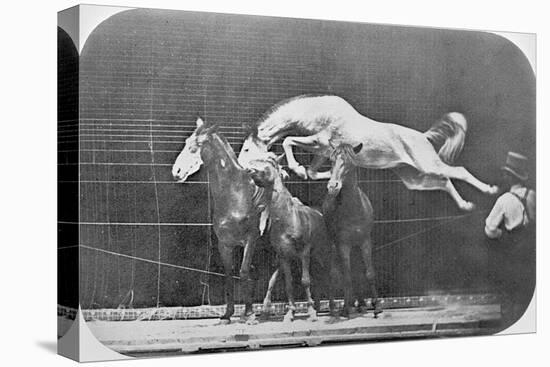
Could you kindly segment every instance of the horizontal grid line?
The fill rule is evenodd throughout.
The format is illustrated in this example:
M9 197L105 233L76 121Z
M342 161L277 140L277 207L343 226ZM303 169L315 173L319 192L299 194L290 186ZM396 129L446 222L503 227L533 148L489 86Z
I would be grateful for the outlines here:
M138 149L134 150L122 149L73 149L71 150L58 150L58 153L84 152L112 152L123 153L130 152L151 153L151 150L147 149ZM154 153L177 153L181 152L181 150L154 150Z
M58 182L63 183L94 183L117 184L208 184L208 181L187 181L184 183L180 183L176 181L152 181L134 180L136 181L128 180L115 180L111 181L103 180L82 180L78 181L64 180L58 180ZM403 182L398 179L391 179L385 180L381 179L379 180L358 180L359 183L392 183ZM292 184L326 184L326 180L312 180L308 181L285 181L285 183Z
M128 226L211 226L211 223L172 223L166 222L156 223L144 223L110 222L59 222L57 223L68 224L95 225L105 225ZM462 218L468 215L453 215L451 216L428 217L420 218L397 219L381 220L374 220L374 223L379 224L408 223L415 222L438 221Z
M165 223L152 222L148 223L142 222L143 223L117 222L78 222L62 221L58 221L58 223L63 224L68 224L91 225L95 225L99 226L104 225L127 226L211 226L211 223L169 223L163 222Z
M173 166L173 164L155 163L125 163L105 162L81 162L77 163L58 163L58 166L64 166L85 165L97 165L118 166Z
M134 121L149 122L156 122L154 121L163 122L186 122L189 120L168 119L164 119L152 118L148 119L128 118L81 118L78 120L83 121L129 121L136 122Z

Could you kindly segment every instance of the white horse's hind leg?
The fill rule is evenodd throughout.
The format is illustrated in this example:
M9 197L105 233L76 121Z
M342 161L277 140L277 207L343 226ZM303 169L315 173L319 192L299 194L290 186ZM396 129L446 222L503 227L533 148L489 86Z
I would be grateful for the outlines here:
M409 166L404 166L394 169L394 172L400 177L407 188L414 190L443 190L450 194L461 210L471 211L475 208L474 204L463 199L454 186L449 178L433 174L422 174L414 168Z
M286 157L289 168L295 172L298 176L306 180L308 177L306 169L296 161L292 151L292 146L298 146L303 148L307 150L314 151L318 150L323 147L320 143L321 139L319 134L305 137L293 137L289 136L284 139L282 145L285 152ZM328 146L328 140L327 143Z
M444 175L450 178L458 179L466 182L473 186L482 192L486 194L490 194L492 195L498 193L498 186L492 186L482 182L471 174L466 168L459 166L449 166L445 165L442 169Z
M331 175L331 171L330 170L323 172L318 172L318 170L327 159L325 156L320 155L316 155L313 160L310 166L311 167L307 169L307 174L309 178L313 180L330 179Z

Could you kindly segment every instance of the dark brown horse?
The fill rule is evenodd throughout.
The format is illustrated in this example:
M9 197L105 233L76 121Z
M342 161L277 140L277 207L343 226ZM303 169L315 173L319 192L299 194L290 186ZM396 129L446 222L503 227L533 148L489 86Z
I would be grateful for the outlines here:
M206 124L199 118L197 122L197 127L193 134L187 139L184 147L174 163L172 173L177 182L184 182L189 176L198 171L203 163L207 170L212 201L212 226L218 240L218 248L225 269L225 294L227 305L225 314L220 319L229 321L234 312L233 255L235 247L242 246L244 250L243 258L240 270L240 279L244 284L246 299L244 316L250 324L255 318L251 303L252 282L250 275L250 267L256 241L260 237L261 223L265 223L260 220L261 213L269 202L269 197L264 195L265 191L255 185L250 176L238 163L235 153L225 139L215 132L216 126Z
M265 159L250 161L248 168L256 184L271 192L271 201L269 205L269 224L268 228L270 241L277 254L279 262L279 268L273 275L270 281L269 291L264 304L269 303L270 293L279 271L284 274L286 291L289 303L289 308L284 318L285 323L293 320L296 308L293 293L291 264L294 259L299 259L302 273L301 282L305 289L308 306L308 314L311 321L317 320L317 316L314 304L319 305L319 292L315 291L316 303L312 298L311 285L310 260L312 256L320 262L319 266L325 269L330 261L331 244L328 237L324 220L320 212L305 205L298 199L292 196L283 183L281 170L276 160L272 156Z
M371 233L374 221L373 208L367 196L360 188L357 181L357 169L353 164L354 149L349 144L336 147L332 156L333 163L330 180L327 185L328 193L323 204L323 212L329 233L335 244L344 281L344 307L342 311L342 316L349 316L349 309L353 299L350 255L353 247L359 247L362 253L365 269L366 278L369 284L374 308L374 318L381 312L377 300L378 296L375 281L375 271L373 266ZM364 306L364 297L360 297L359 302L360 306ZM358 152L362 147L357 147Z

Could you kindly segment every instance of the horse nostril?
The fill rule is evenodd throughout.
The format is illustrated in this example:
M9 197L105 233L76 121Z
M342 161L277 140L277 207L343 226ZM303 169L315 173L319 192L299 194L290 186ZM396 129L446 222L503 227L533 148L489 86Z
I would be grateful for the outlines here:
M331 182L329 181L327 185L327 189L329 193L333 194L339 191L340 185L340 183L338 182Z
M179 178L178 177L181 171L181 168L177 168L178 169L174 169L172 172L172 173L175 178Z

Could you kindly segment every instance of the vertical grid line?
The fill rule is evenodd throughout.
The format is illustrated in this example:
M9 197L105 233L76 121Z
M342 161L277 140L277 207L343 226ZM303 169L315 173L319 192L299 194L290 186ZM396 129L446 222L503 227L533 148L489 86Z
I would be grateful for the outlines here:
M155 205L157 221L158 257L157 278L157 298L156 307L160 307L160 298L161 258L161 240L160 217L160 213L157 182L155 168L155 155L154 151L153 128L153 58L153 37L150 38L149 63L149 119L150 117L149 126L150 140L149 144L151 155L151 166L155 198Z

